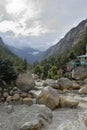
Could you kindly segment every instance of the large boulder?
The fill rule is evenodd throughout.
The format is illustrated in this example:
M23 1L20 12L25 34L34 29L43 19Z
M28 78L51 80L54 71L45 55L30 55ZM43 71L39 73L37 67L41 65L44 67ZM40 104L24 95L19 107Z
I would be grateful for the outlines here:
M60 89L64 90L69 89L70 90L75 89L79 89L80 87L81 86L77 84L76 81L73 81L67 78L61 77L63 78L58 79L57 84L58 84Z
M36 102L39 104L44 104L53 110L54 109L58 107L59 103L59 98L58 94L56 90L50 87L45 87L41 92L39 96L37 97Z
M75 67L77 68L73 69L72 74L72 78L79 80L77 79L83 79L87 78L87 66L78 66L80 67Z
M66 96L63 97L64 96L60 97L60 102L59 100L60 106L61 107L63 107L74 108L78 106L79 102L71 97L67 97L69 96L65 97Z
M17 87L21 90L26 92L27 91L32 90L34 88L35 84L33 79L31 73L23 73L25 74L20 74L18 77L17 81L16 82Z
M8 107L11 109L11 112L8 112L6 107L5 105L5 108L2 107L4 106L1 106L0 111L1 111L0 118L0 130L39 130L44 126L49 125L52 121L52 116L53 118L52 112L49 108L43 105L38 105L37 104L30 106L30 107L26 105L24 105L14 106L14 113L12 107L13 106L7 106ZM2 116L3 114L3 118Z

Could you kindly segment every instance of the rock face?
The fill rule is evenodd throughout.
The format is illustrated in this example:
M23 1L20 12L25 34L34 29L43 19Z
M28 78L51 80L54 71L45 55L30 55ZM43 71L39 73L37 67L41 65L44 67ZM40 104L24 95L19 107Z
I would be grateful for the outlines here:
M14 106L14 112L12 113L7 113L7 109L5 108L6 109L2 108L2 109L0 108L2 114L0 114L0 122L1 120L0 126L0 130L41 130L41 128L45 126L46 125L47 125L52 122L52 111L47 107L43 105L33 105L30 107L26 105L22 105L20 106Z
M78 106L79 102L71 97L60 97L60 107L64 107L73 108Z
M87 78L87 66L79 66L81 67L76 67L72 72L72 78L79 80L77 79L82 79Z
M44 104L53 110L54 109L58 107L59 103L59 99L58 94L56 90L50 87L45 87L41 92L39 96L37 98L36 102L39 104Z
M64 90L65 88L65 90L67 89L71 90L69 89L73 90L71 89L77 89L81 87L74 81L72 81L67 78L60 78L60 80L59 78L57 83L59 86L59 88Z
M18 88L23 91L28 91L34 88L34 81L31 74L29 73L25 74L20 74L18 78L16 83Z

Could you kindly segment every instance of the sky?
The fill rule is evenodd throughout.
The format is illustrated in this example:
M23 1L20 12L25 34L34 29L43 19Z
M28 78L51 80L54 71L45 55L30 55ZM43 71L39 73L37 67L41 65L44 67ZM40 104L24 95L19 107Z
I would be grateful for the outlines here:
M64 35L72 28L79 24L78 23L87 18L87 0L0 0L0 35L3 39L5 43L11 46L13 46L17 48L31 47L37 49L42 50L42 51L57 43L60 39L64 37Z

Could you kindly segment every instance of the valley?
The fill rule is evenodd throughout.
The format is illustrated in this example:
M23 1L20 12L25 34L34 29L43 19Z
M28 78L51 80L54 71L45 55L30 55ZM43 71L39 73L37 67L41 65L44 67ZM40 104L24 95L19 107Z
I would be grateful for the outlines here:
M40 51L41 50L30 48L32 47L27 47L19 49L15 47L7 45L4 43L2 38L0 38L0 130L79 130L87 130L87 58L87 19L79 23L79 25L75 27L68 32L63 39L62 39L56 44L44 52Z

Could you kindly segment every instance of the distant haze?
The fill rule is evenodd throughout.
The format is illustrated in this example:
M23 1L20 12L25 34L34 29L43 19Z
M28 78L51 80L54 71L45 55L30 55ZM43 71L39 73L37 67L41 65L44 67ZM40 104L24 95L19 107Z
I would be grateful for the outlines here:
M3 39L6 44L13 46L18 48L29 47L35 48L40 50L44 50L58 42L60 38L62 38L65 34L67 32L73 27L77 25L78 23L87 18L87 0L0 0L0 35Z

